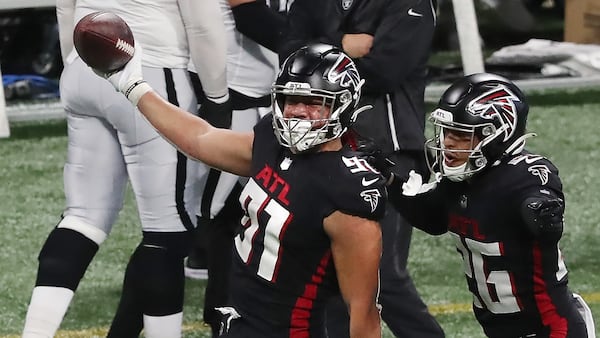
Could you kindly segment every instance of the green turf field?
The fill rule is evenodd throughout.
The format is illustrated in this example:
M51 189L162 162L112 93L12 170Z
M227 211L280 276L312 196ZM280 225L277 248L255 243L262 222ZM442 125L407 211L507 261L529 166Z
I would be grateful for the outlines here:
M12 125L12 138L0 140L0 224L2 228L2 248L0 252L0 337L18 337L22 327L37 268L36 256L46 236L59 219L63 206L62 168L67 144L66 126L63 121ZM600 270L597 263L600 256L598 241L600 237L600 197L595 186L600 184L600 133L597 128L600 117L600 90L538 93L530 96L531 108L528 130L537 132L538 137L530 140L528 148L549 157L560 169L567 201L566 226L561 246L570 274L570 285L573 290L582 294L594 311L597 323L600 327ZM104 336L117 304L124 267L140 236L135 206L128 191L128 201L111 235L101 248L82 282L62 325L58 337L83 337ZM447 236L431 237L415 230L410 259L410 270L417 286L449 337L483 337L479 327L470 311L470 299L462 272L461 260ZM201 324L202 282L188 281L186 293L185 324L185 337L209 337L209 331ZM386 330L386 337L392 336Z

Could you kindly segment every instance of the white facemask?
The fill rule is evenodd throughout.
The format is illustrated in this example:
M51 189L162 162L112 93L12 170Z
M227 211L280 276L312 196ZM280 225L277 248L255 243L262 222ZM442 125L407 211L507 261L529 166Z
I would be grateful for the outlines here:
M280 119L280 122L283 128L277 130L284 145L287 146L295 153L303 152L317 145L332 139L332 137L327 137L327 130L328 122L322 128L313 129L313 121L309 120L293 119Z

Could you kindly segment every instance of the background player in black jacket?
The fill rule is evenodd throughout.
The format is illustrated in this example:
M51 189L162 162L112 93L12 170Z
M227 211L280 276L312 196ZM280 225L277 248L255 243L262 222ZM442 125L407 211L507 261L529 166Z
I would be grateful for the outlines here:
M123 70L113 75L107 74L108 80L133 103L159 132L183 152L216 168L250 178L239 197L245 212L235 242L230 308L221 309L230 316L224 323L225 337L325 337L324 310L328 300L341 294L349 306L351 337L381 337L379 313L376 302L378 290L378 265L381 252L381 231L377 220L383 216L386 200L385 181L379 172L373 170L361 153L353 151L341 139L360 111L357 107L362 82L352 60L337 48L320 44L300 49L284 62L273 89L273 114L260 121L252 132L238 132L215 128L200 118L185 113L156 95L150 86L143 81L139 61L141 51L137 50L133 58Z
M442 95L438 107L430 116L435 128L435 136L425 144L432 155L431 169L441 181L437 184L422 185L420 176L413 172L402 188L397 181L390 189L391 200L414 225L432 234L450 233L463 260L468 288L473 293L473 310L487 337L507 338L526 337L595 337L592 321L587 325L577 309L589 309L583 300L568 289L567 270L558 244L563 232L564 195L557 168L545 157L524 151L525 141L531 134L525 134L528 106L521 91L507 79L496 75L483 73L465 77L457 81Z

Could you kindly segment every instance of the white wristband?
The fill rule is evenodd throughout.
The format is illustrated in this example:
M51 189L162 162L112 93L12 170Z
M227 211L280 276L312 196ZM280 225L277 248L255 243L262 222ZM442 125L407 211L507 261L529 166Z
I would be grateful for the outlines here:
M137 105L142 96L147 92L152 90L151 86L149 84L142 80L138 81L135 82L135 83L128 87L128 88L124 93L125 95L134 106L138 106Z

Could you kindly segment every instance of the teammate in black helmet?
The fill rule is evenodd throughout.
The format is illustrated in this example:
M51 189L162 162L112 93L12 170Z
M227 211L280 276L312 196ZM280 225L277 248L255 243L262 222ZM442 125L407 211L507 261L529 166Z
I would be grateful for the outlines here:
M430 119L434 126L434 137L426 142L430 168L437 181L423 184L419 175L412 172L407 182L397 178L390 188L390 200L415 226L431 234L450 233L463 259L467 284L473 296L473 311L486 336L496 338L539 337L594 337L593 322L583 319L592 316L584 301L567 288L567 270L558 244L563 232L564 195L557 168L545 157L528 152L524 148L527 138L534 134L526 134L526 122L529 108L523 93L514 83L498 75L482 73L463 77L445 91Z

